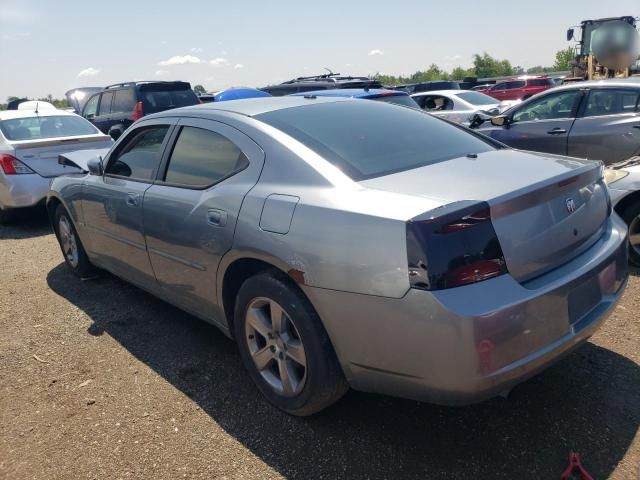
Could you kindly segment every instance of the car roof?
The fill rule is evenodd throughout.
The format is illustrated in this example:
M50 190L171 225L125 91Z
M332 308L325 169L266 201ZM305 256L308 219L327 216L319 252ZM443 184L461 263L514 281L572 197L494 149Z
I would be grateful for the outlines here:
M409 96L406 92L396 90L384 89L377 89L373 88L369 89L359 88L349 88L345 89L338 89L322 90L294 93L289 96L312 96L335 97L367 98L382 96Z
M74 113L57 109L45 109L47 110L42 110L37 113L33 110L10 110L0 111L0 120L6 120L20 118L45 117L50 116L78 116Z
M599 86L605 86L610 87L623 86L639 88L640 86L640 77L631 77L627 78L623 78L598 80L584 81L572 82L568 84L555 87L552 91L564 90L578 88L587 88Z
M238 114L246 116L254 116L273 111L310 105L325 103L333 103L343 101L355 101L349 98L339 97L323 97L284 96L280 97L272 97L252 98L208 103L174 109L153 114L144 118L171 116L177 116L190 113L206 116L206 113L221 112L226 112Z
M419 92L412 94L411 93L411 97L415 97L431 95L441 95L445 96L450 95L456 95L470 90L454 89L447 89L445 90L435 90L429 91Z

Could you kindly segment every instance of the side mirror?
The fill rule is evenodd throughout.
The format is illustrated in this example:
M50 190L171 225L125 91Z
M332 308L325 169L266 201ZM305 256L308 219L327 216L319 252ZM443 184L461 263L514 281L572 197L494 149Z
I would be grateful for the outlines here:
M118 128L119 129L111 129L109 130L109 134L114 141L119 139L118 138L122 135L123 131Z
M497 115L499 116L492 117L491 120L492 125L497 126L507 126L509 123L508 117L507 117L503 115Z
M102 160L100 157L94 157L96 158L92 158L87 161L87 167L91 175L101 176L103 175L103 171Z
M567 41L571 41L574 37L574 30L575 29L571 28L567 30L566 37Z

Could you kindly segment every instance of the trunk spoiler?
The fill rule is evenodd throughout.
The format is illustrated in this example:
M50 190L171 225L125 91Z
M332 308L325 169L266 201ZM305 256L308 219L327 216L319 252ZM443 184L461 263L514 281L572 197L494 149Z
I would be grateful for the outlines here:
M103 148L101 149L95 149L81 150L64 153L58 156L58 164L66 166L80 168L83 172L88 173L89 171L86 163L91 159L96 158L103 158L109 150L109 148Z

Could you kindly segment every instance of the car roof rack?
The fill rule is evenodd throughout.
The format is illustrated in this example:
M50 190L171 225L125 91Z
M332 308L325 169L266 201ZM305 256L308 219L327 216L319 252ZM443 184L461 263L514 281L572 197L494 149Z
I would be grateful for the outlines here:
M316 75L309 76L297 77L291 80L283 82L282 85L295 83L299 82L310 81L327 81L332 82L356 80L361 81L369 81L373 82L376 81L367 77L357 76L344 75L344 76L339 73L335 73L331 72L331 73Z
M179 80L177 81L159 81L153 80L155 81L135 81L125 82L114 84L109 85L105 87L105 89L126 87L130 86L134 86L144 84L156 83L157 84L167 84L186 83Z

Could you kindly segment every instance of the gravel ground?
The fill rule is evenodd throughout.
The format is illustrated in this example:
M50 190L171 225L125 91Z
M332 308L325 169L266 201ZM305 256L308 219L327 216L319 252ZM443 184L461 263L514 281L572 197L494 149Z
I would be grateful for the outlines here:
M312 418L291 418L266 404L246 376L233 343L210 326L107 274L96 280L81 282L68 272L42 212L32 212L20 226L0 228L0 477L10 479L202 478L213 479L283 478L415 479L555 479L565 467L569 450L577 450L595 479L640 479L640 319L640 277L634 272L623 300L601 331L589 343L562 362L515 389L507 399L498 398L473 407L448 408L350 391L336 406Z

